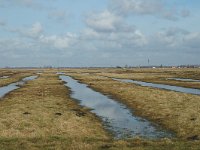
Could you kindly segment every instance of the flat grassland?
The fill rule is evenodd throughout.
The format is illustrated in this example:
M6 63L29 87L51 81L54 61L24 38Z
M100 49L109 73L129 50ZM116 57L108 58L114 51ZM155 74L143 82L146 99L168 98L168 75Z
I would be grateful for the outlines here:
M19 69L21 70L11 69L0 69L0 77L7 76L8 76L8 78L0 79L0 87L13 83L19 81L24 78L31 75L34 71L35 70L23 70Z
M200 96L175 92L140 86L129 83L122 83L111 79L110 77L133 79L145 81L158 82L163 83L167 82L163 78L174 77L199 79L200 71L199 69L134 69L100 69L63 69L62 70L50 69L43 70L43 74L38 75L37 79L29 82L18 89L6 95L0 102L0 149L199 149L200 127ZM116 140L104 129L100 119L90 112L88 108L79 106L78 102L70 98L70 89L64 86L64 84L58 77L55 72L63 72L82 82L87 84L92 88L98 91L113 97L117 100L127 105L130 109L134 110L134 114L144 117L157 123L163 127L176 133L176 139L147 140L138 138L122 140ZM9 81L3 82L0 78L0 87L17 81L26 76L35 74L37 70L8 70L0 70L2 75L10 75ZM170 81L169 84L174 85L199 88L199 83L184 82L178 81Z

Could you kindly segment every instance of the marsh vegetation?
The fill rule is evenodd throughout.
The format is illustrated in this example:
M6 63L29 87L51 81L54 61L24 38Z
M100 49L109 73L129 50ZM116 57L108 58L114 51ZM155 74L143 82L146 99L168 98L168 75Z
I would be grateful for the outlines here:
M9 78L4 78L0 79L0 87L19 81L25 77L29 76L38 75L37 79L29 81L18 89L9 93L0 100L0 149L198 149L200 144L200 96L172 91L141 86L133 83L125 83L113 80L112 78L116 78L136 80L157 83L180 86L191 88L200 88L200 83L196 82L173 80L165 80L168 78L183 78L199 80L200 73L200 69L121 69L64 69L60 70L54 69L41 69L39 75L37 70L16 70L8 69L1 70L1 76L9 76ZM130 110L130 114L135 115L158 125L164 129L174 133L175 136L156 139L144 138L139 136L122 138L115 139L102 121L102 118L97 116L94 111L88 106L83 106L80 101L75 100L71 95L73 90L59 78L58 72L72 77L81 83L86 85L93 90L107 96L120 103ZM90 97L95 103L95 97Z

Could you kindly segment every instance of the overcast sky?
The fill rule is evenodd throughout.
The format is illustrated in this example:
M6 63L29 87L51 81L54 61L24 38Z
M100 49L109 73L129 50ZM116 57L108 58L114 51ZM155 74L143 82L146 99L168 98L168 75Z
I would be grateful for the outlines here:
M169 65L192 64L200 64L200 0L105 0L0 0L0 67L11 66L15 67L25 66L44 66L48 65L55 66L80 67L87 66L122 66L127 65L132 66L147 65L149 59L151 65Z

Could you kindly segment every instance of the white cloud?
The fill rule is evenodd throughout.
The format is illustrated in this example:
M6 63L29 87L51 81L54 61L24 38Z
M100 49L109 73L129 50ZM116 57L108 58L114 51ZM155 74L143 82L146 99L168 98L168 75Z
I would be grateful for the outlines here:
M87 28L83 30L81 34L81 39L88 39L86 40L99 39L100 38L100 34L98 32L91 28Z
M37 46L34 42L29 42L26 40L19 38L1 38L0 41L0 50L1 56L5 57L5 58L9 57L14 58L26 55L26 56L30 56L30 54L34 54L32 53L36 50Z
M195 33L190 33L186 35L183 39L183 44L187 46L187 47L194 48L198 48L199 50L200 46L200 43L199 45L200 41L200 32L193 32Z
M182 43L184 35L188 34L188 32L182 29L178 28L169 28L167 29L162 30L164 31L159 31L156 36L157 36L156 39L157 43L162 44L160 45L170 46L172 47L180 45Z
M119 17L107 10L104 11L100 13L95 13L93 12L89 14L85 20L86 24L90 27L98 31L108 32L111 31L115 31L117 29L118 23L119 25L121 21L121 17Z
M38 47L46 49L50 49L65 50L69 48L71 46L77 41L79 37L75 34L69 32L64 35L55 35L57 34L50 35L46 35L43 27L40 22L35 22L29 27L23 27L14 29L10 27L6 30L12 33L16 33L20 36L15 38L19 39L17 41L17 42L15 40L11 39L15 42L10 45L14 47L11 48L16 49L14 48L17 47L12 45L15 43L20 43L19 42L19 40L25 41L29 43L35 43L37 46ZM6 43L4 42L2 43L0 43L1 44ZM20 47L20 44L19 45Z
M161 1L157 0L147 0L149 1L145 0L111 0L112 9L114 9L114 10L119 12L120 13L125 14L129 13L142 14L152 14L162 10L162 6L163 8Z
M33 24L32 25L30 28L24 28L26 27L15 29L10 28L12 29L8 29L12 32L20 34L22 36L28 37L31 38L38 38L43 32L43 28L40 22L37 22Z
M162 12L160 13L162 14L158 14L158 16L161 15L159 16L165 19L173 21L177 21L179 17L176 9L169 9L171 10L166 10Z
M81 41L84 41L84 43L93 43L97 50L104 51L116 51L121 50L125 51L128 49L134 48L137 47L141 47L147 44L148 42L147 38L146 37L141 31L137 30L133 30L130 32L121 32L123 31L107 33L108 32L98 32L92 29L88 29L84 31L83 31L81 35Z
M52 47L58 49L66 49L68 48L76 42L77 38L77 36L76 35L71 33L68 33L64 36L59 36L55 35L49 36L43 36L45 35L40 36L39 41L42 45L47 45L45 46Z
M24 33L25 35L35 38L39 36L39 34L40 36L43 31L43 28L41 24L38 22L37 22L33 24L31 28L26 31L25 29Z
M143 46L147 44L148 42L144 34L133 26L134 25L128 25L123 17L118 15L107 10L105 10L105 11L97 13L92 12L90 16L89 14L85 20L85 21L88 27L81 33L81 39L88 43L90 40L96 43L94 44L100 49L105 49L109 50L120 49L120 48L126 50L127 48L134 47Z
M193 51L195 49L200 47L199 42L200 44L200 33L198 32L190 32L186 30L179 28L170 28L163 30L157 33L153 40L157 41L154 43L155 45L166 46L172 48L176 48L176 51L180 50L187 49L187 51ZM188 49L189 47L189 50Z
M186 9L179 11L174 7L170 7L166 6L162 0L110 0L111 4L110 5L111 10L120 15L152 15L161 18L174 21L178 20L178 18L183 17L188 17L190 13L190 11Z

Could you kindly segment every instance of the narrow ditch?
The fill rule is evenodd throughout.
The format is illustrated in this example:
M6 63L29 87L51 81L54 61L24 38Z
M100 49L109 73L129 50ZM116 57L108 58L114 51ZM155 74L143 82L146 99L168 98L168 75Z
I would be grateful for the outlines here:
M28 76L30 77L26 77L21 80L21 81L7 85L7 86L0 87L0 98L1 98L10 92L16 89L20 88L20 86L24 84L28 81L33 80L37 78L37 76Z
M184 93L192 94L196 95L200 95L200 89L190 88L181 87L177 86L173 86L164 84L159 84L147 82L132 80L128 79L124 79L112 78L114 80L127 83L132 83L142 86L157 88L162 89L174 91Z
M90 88L85 84L80 83L76 80L68 76L64 75L60 75L59 78L63 81L67 83L64 85L70 88L72 92L70 96L74 99L79 101L81 106L85 106L92 109L90 111L100 117L106 129L110 131L116 139L120 139L138 137L144 138L151 139L170 138L174 136L172 133L163 129L159 126L145 119L135 116L131 112L126 106L120 103L115 100L108 97L100 93L95 91Z
M181 78L166 78L169 80L183 81L186 82L200 82L200 80L191 79Z

